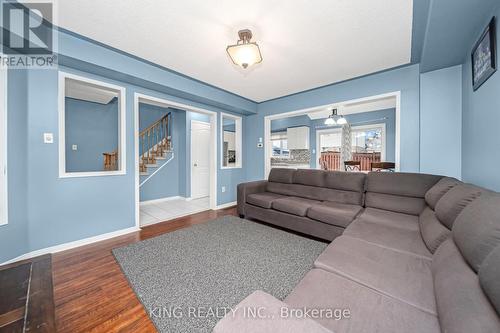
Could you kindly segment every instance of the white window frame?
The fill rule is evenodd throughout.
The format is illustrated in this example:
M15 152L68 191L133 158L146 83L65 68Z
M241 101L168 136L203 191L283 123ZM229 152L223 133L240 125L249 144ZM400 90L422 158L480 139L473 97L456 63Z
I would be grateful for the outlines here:
M382 128L381 140L382 144L381 153L381 160L384 161L386 154L386 123L373 123L375 124L352 126L352 131L360 131L375 128ZM316 158L316 166L319 170L321 167L319 163L319 154L321 154L321 135L333 133L342 133L342 127L335 127L335 128L319 130L316 131L316 151L318 155L318 158Z
M242 144L242 117L226 113L221 113L220 128L220 169L233 169L242 168L242 158L243 154L242 149L243 145ZM228 118L235 121L235 148L236 152L235 161L235 166L223 166L224 152L223 153L224 131L224 118Z
M3 68L0 71L0 116L1 120L0 127L1 125L0 131L1 135L0 140L0 182L1 186L0 191L0 225L8 225L8 181L7 158L8 147L7 142L8 138L7 133L8 126L7 125L8 118L7 107L8 90L7 85L7 69Z
M82 76L60 71L59 76L58 88L59 94L59 174L59 178L90 177L103 176L126 175L126 90L124 87L92 79ZM119 170L113 171L100 171L78 172L66 172L65 135L65 79L71 79L119 91L120 95L119 104L119 121L118 132L119 137L118 146Z

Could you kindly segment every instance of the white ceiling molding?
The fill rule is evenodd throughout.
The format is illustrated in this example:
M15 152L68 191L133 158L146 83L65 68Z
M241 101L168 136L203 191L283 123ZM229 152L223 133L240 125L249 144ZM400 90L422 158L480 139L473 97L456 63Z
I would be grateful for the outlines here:
M312 111L307 114L311 120L322 119L327 118L332 112L332 108L338 108L338 115L345 115L361 113L369 112L388 109L396 107L396 97L390 97L388 98L379 99L366 102L362 102L347 104L343 104L333 105L326 109L324 108L320 110L316 111Z
M247 1L221 0L216 2L196 0L173 1L135 0L65 0L58 2L59 23L62 27L155 63L258 102L345 80L409 63L411 55L412 11L412 0L389 0L379 1L367 0L345 1L333 0L301 1L279 0L272 1L260 0ZM226 53L226 46L236 43L238 29L251 29L254 41L260 45L263 59L261 63L244 70L233 64Z

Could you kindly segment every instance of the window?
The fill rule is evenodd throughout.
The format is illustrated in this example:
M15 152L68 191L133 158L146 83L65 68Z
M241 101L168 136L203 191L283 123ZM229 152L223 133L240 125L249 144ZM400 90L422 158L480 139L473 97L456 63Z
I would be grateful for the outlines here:
M287 145L287 133L286 131L284 132L278 132L272 133L271 137L272 147L272 157L285 158L289 158L290 154Z
M0 225L8 224L8 200L7 169L7 69L0 69Z
M126 173L125 124L125 89L118 86L66 73L61 72L59 82L59 159L60 177L78 177L120 175Z
M221 168L241 168L242 162L242 118L238 116L222 113L221 116Z

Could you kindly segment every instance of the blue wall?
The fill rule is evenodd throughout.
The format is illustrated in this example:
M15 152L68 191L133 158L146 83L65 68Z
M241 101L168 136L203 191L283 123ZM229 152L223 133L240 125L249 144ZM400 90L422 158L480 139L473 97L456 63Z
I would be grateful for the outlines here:
M238 110L245 113L255 112L256 104L240 97L166 70L92 43L64 33L59 35L60 62L71 66L60 66L60 70L126 87L126 174L100 177L59 178L58 153L58 72L53 70L15 70L9 81L9 128L19 128L19 131L9 131L9 207L11 217L7 226L0 226L0 263L27 252L135 226L134 123L133 109L135 92L186 104L218 113ZM218 192L217 204L222 204L236 200L235 188L238 183L245 181L245 168L234 170L218 170ZM44 144L42 139L45 132L54 132L55 144ZM222 184L231 190L221 194ZM220 142L220 132L218 127L218 142ZM187 97L199 96L191 100Z
M401 91L401 117L400 121L401 139L401 163L400 167L402 171L419 172L419 106L419 65L411 65L405 67L367 76L273 100L259 104L259 114L246 116L246 150L245 154L246 160L247 178L251 180L264 178L264 149L257 147L259 137L264 137L264 116L297 110L333 104L359 98L392 92Z
M500 75L499 71L492 75L475 93L472 88L472 79L470 53L475 42L479 37L493 15L497 15L497 61L500 60L498 53L500 49L500 21L500 4L497 3L496 9L491 12L475 27L474 39L469 42L470 47L466 55L467 60L462 68L463 112L462 121L462 177L464 181L473 183L493 190L500 191L500 175L499 171L500 159L499 149L500 145L499 127L500 123Z
M359 126L384 123L386 126L386 161L395 161L395 109L385 109L387 110L382 110L346 115L345 117L349 123L353 124L353 126ZM271 132L282 131L286 131L287 127L306 126L310 127L310 149L311 153L310 166L312 168L316 168L316 161L317 157L316 148L316 130L328 129L324 124L324 119L311 120L308 116L303 115L301 116L297 116L273 120L271 123ZM382 117L387 119L381 121Z
M66 148L66 172L75 172L102 171L104 167L104 159L102 154L105 152L112 152L118 149L118 118L119 111L118 104L118 100L114 99L106 105L102 104L69 98L65 98ZM73 143L77 145L77 150L73 152L72 147Z
M8 70L8 77L7 97L8 123L8 166L8 224L0 226L0 262L16 257L30 250L29 245L27 231L28 226L27 195L28 184L27 173L27 166L28 150L26 130L28 121L27 112L28 105L25 92L27 88L27 71L21 70Z
M461 131L462 115L462 69L460 65L426 73L421 75L420 116L420 171L424 173L439 174L461 179L461 146L462 135Z

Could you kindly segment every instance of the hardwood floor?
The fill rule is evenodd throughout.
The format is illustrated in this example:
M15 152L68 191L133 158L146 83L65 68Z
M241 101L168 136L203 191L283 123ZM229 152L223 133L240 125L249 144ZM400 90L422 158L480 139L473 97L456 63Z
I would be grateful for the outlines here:
M53 273L54 295L56 311L56 321L58 332L157 332L144 309L131 288L111 252L112 249L196 224L202 223L224 215L237 215L235 207L216 211L211 210L180 218L175 220L146 227L140 231L90 245L54 254L53 258Z

